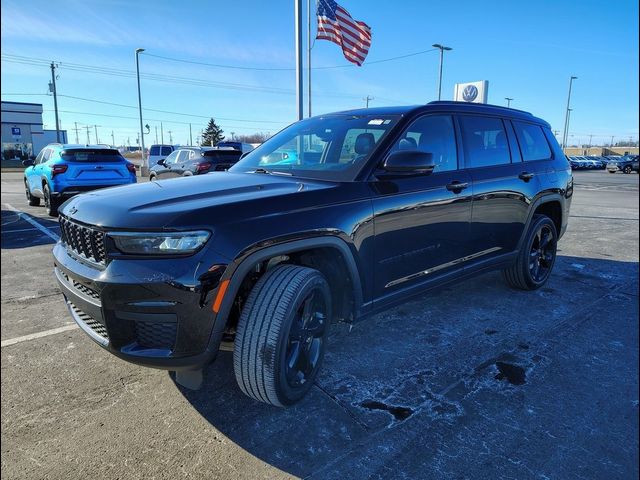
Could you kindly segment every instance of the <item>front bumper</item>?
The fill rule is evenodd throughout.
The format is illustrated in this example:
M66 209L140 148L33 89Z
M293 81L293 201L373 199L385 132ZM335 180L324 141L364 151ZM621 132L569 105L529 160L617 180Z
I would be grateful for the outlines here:
M55 275L73 319L90 338L115 355L136 364L171 370L198 369L215 359L226 322L213 312L212 305L217 289L217 283L199 283L196 272L203 261L194 257L178 259L113 260L101 269L68 252L64 244L59 243L53 248Z

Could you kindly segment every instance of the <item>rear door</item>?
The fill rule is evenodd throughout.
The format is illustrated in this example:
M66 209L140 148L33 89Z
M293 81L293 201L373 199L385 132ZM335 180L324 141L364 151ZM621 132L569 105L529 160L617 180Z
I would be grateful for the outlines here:
M470 239L473 246L473 260L488 260L515 250L527 220L529 205L539 188L539 175L544 172L544 166L534 162L523 164L513 129L510 122L498 117L473 115L458 115L464 150L465 164L470 173L473 184L473 207Z
M422 288L426 283L443 275L455 275L471 248L469 240L472 197L471 179L467 172L459 168L455 127L452 116L434 114L418 118L402 133L392 150L417 150L432 153L436 167L430 175L390 177L381 172L372 183L375 237L375 292L377 305L386 303Z

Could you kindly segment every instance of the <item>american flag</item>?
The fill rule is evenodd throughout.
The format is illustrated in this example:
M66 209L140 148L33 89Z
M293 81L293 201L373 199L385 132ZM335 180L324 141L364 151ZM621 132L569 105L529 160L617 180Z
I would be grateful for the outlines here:
M371 30L369 26L363 22L354 20L347 11L332 0L317 0L317 7L318 30L316 38L332 41L341 47L345 58L351 62L361 66L367 56L371 43Z

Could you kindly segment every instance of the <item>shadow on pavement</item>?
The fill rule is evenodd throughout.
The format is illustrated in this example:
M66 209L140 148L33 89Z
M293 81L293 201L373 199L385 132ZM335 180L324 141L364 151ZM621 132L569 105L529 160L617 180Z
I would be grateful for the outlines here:
M231 352L220 352L217 360L205 370L204 388L193 392L175 384L185 397L212 426L254 456L290 474L303 477L314 474L320 478L398 477L411 470L410 478L438 476L440 472L454 472L461 476L493 478L503 474L523 478L509 448L516 449L529 467L544 466L551 475L571 466L548 459L555 451L576 451L585 465L598 461L584 452L600 451L608 445L637 445L637 327L638 263L564 256L559 256L551 279L542 289L532 292L509 290L496 272L463 283L436 289L418 299L357 324L350 333L339 327L333 330L322 373L307 398L285 410L255 402L242 394L236 385ZM592 471L607 476L621 474L611 465L633 465L633 452L609 452L608 464L598 465ZM458 459L457 448L468 447L466 437L475 445L466 455ZM616 439L605 437L611 423L618 430ZM593 354L608 361L602 368L592 360ZM570 370L570 382L563 371L553 374L559 365ZM476 452L487 449L493 453L483 460ZM396 458L409 463L394 471ZM550 431L541 437L535 433L542 425ZM590 418L592 402L598 402L597 414ZM587 335L584 330L593 323L596 333ZM635 413L635 422L617 417ZM531 412L538 408L545 413L534 419ZM526 449L517 447L526 439ZM567 394L569 381L574 390Z
M24 212L18 212L2 209L1 214L2 227L1 244L1 249L11 249L24 248L36 246L54 244L55 240L38 229L33 225L24 219L25 217L31 219L39 224L39 225L48 229L55 235L59 235L59 225L57 220L35 217Z

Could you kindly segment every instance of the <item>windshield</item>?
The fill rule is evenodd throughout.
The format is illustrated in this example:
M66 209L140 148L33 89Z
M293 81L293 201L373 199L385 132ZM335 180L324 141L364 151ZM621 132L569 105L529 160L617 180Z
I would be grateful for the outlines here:
M63 160L71 162L94 162L98 163L107 162L115 162L124 160L118 150L110 149L97 149L93 150L85 149L68 149L61 152L61 156Z
M229 170L233 172L247 172L285 174L303 177L339 181L351 181L366 162L375 148L396 123L399 117L395 115L332 115L304 120L292 125L279 133L248 154Z

